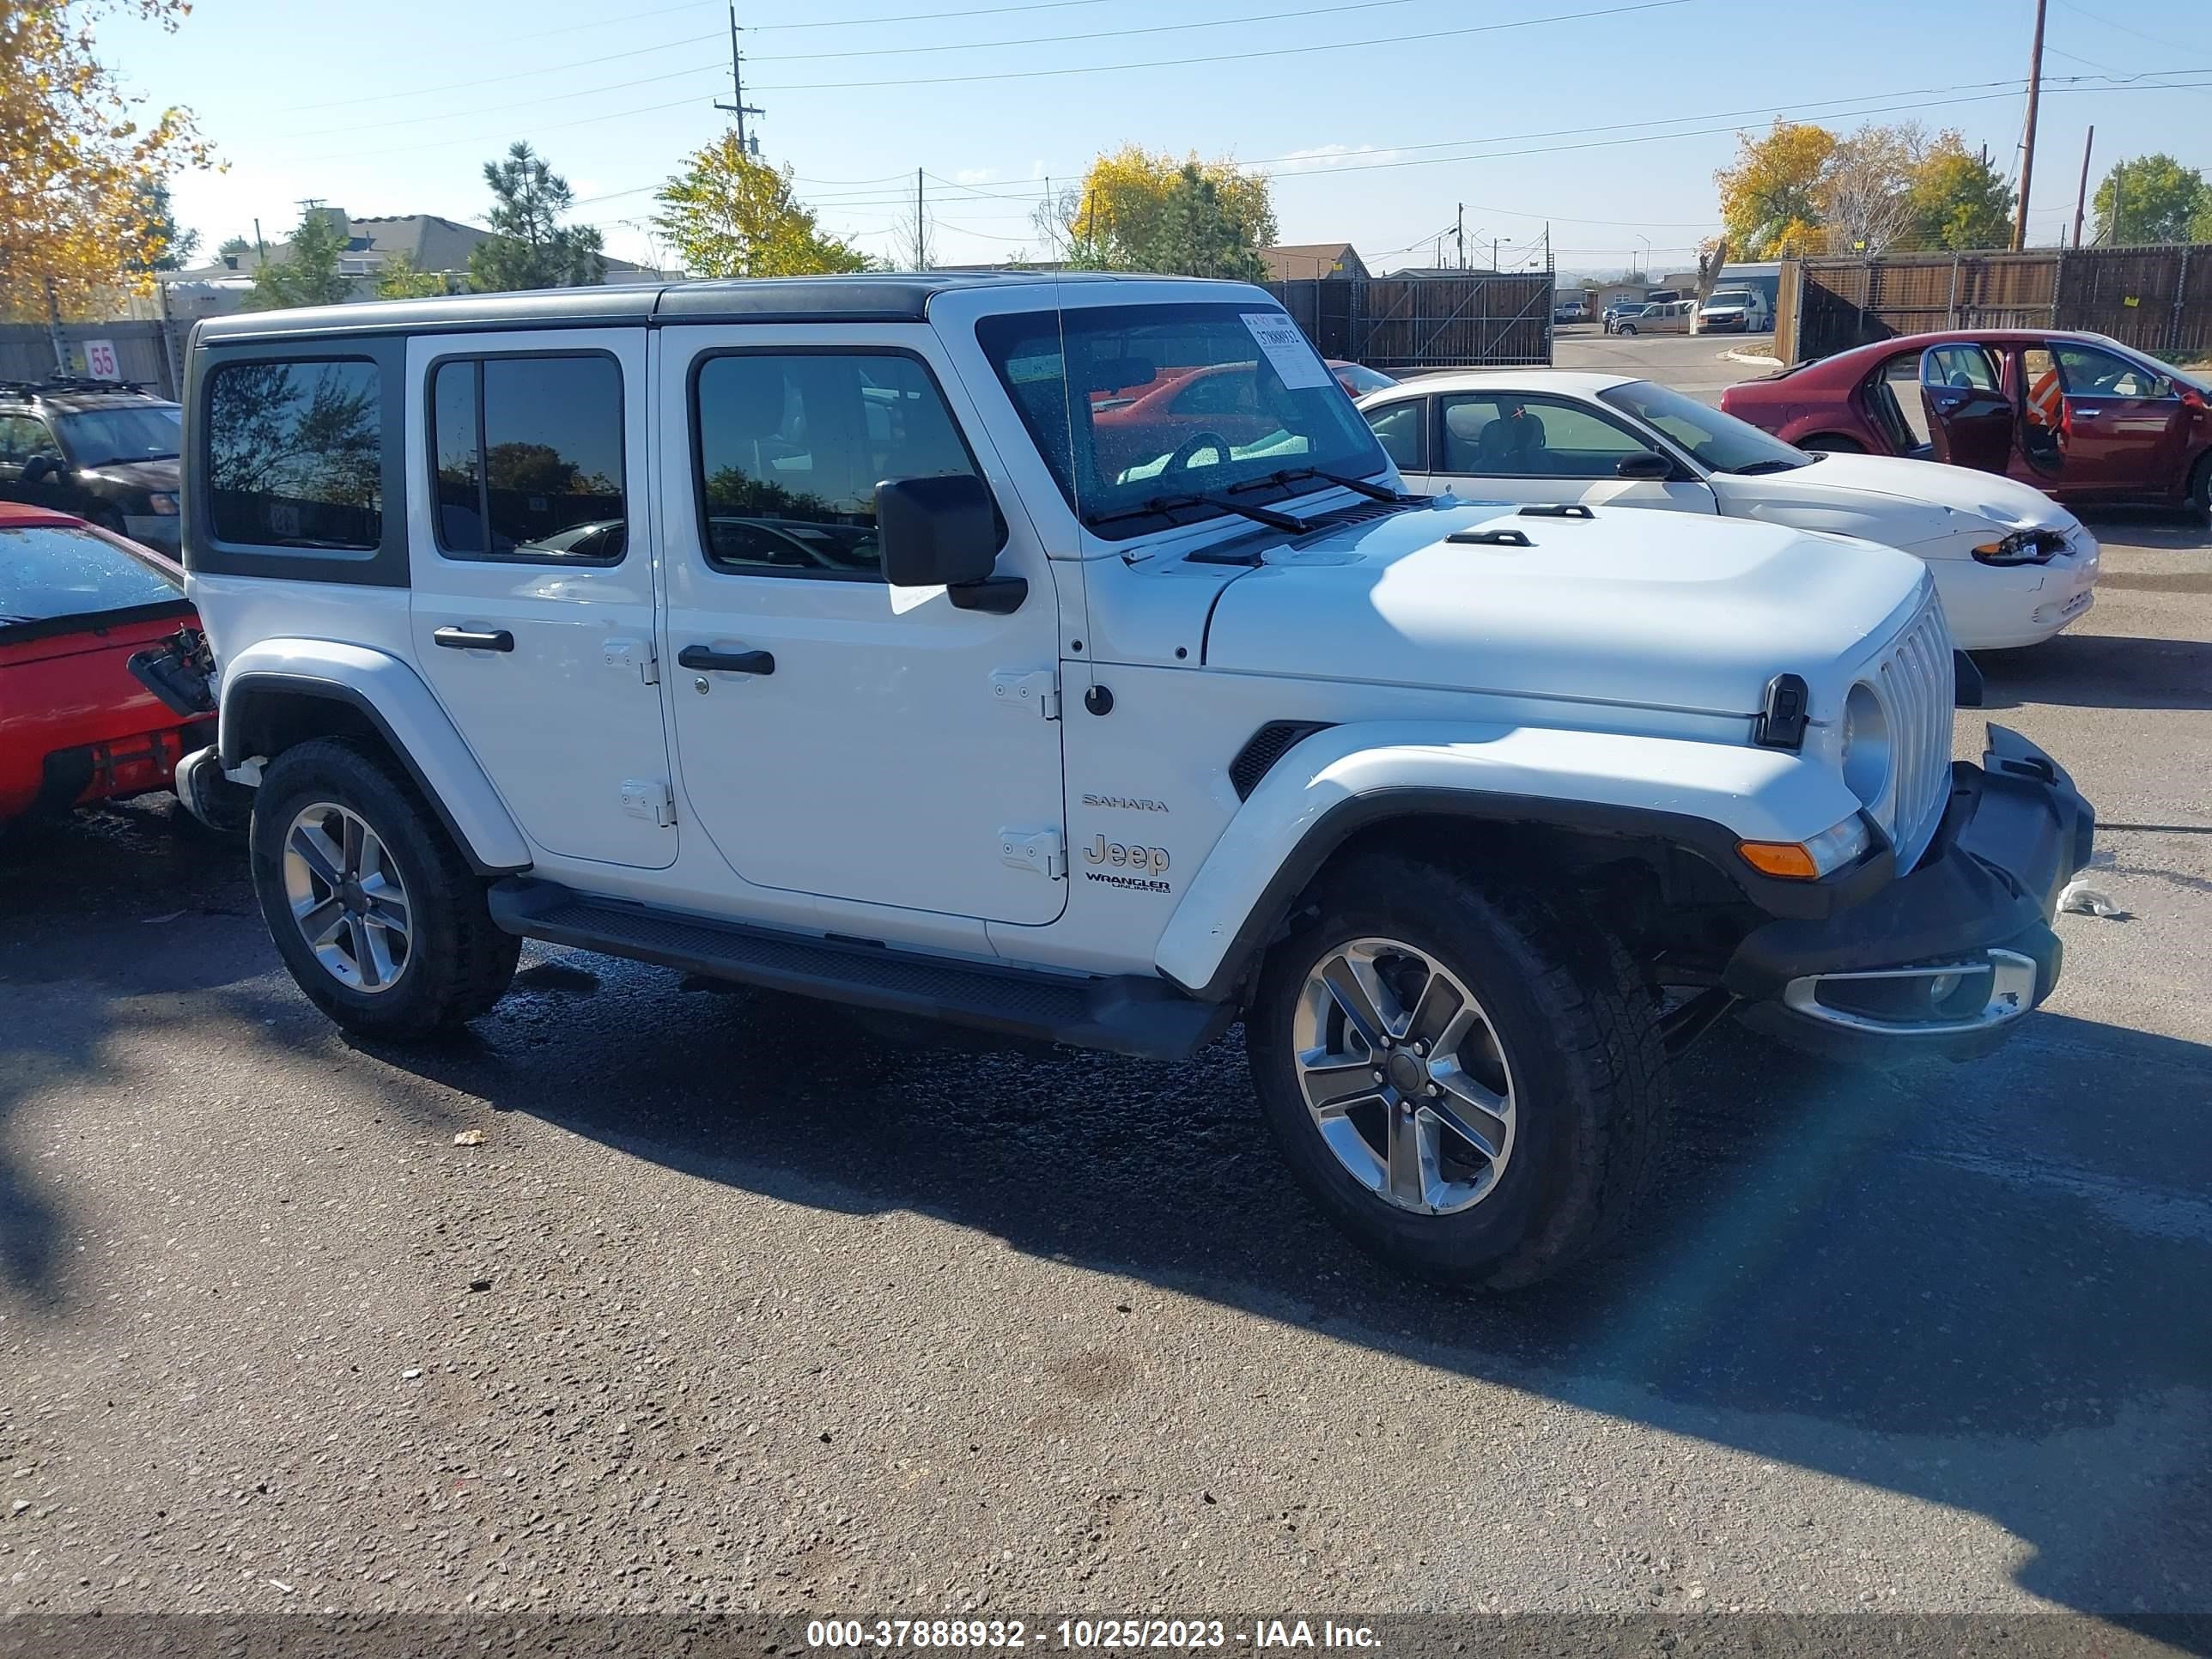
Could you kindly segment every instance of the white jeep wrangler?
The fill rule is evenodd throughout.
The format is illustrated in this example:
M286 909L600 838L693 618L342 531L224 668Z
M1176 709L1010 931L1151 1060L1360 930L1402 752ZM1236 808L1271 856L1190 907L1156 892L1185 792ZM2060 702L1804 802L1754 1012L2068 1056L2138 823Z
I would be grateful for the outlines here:
M198 325L190 352L183 544L214 667L221 742L179 769L186 800L213 818L251 810L252 872L278 951L309 998L350 1030L404 1037L478 1017L501 997L525 937L1024 1036L1172 1060L1243 1022L1256 1094L1286 1158L1317 1203L1360 1243L1414 1269L1495 1285L1529 1281L1583 1253L1618 1219L1653 1154L1670 1054L1730 1010L1806 1042L1872 1055L1980 1052L2050 992L2058 969L2054 895L2089 854L2093 815L2056 765L1996 727L1980 766L1951 761L1954 655L1923 564L1874 545L1747 524L1407 497L1364 422L1281 307L1255 288L1164 279L889 276L509 295L240 316ZM161 675L191 702L183 657Z

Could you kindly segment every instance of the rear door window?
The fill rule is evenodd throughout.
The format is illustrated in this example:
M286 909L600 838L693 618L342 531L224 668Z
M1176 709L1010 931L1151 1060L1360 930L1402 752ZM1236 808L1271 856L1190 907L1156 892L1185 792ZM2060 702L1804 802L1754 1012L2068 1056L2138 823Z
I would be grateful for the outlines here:
M623 391L619 363L603 353L447 359L434 369L430 412L439 546L447 556L605 566L618 562L626 551Z
M378 368L372 362L351 360L293 361L267 360L228 363L212 370L208 397L207 473L214 532L223 541L252 546L375 550L382 536L381 390Z

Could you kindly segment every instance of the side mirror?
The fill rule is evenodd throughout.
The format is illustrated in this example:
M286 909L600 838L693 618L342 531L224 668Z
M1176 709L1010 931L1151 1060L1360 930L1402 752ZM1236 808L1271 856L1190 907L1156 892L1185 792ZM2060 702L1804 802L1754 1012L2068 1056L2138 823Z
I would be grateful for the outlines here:
M30 457L24 465L18 482L24 486L36 485L64 470L62 462L55 456L49 454L38 454Z
M999 522L994 498L986 481L973 474L944 474L884 480L875 489L878 544L884 580L895 587L945 586L955 607L1002 614L1018 608L1028 591L1024 578L994 578Z
M1643 451L1622 458L1616 465L1616 474L1624 480L1657 481L1671 478L1674 474L1674 465L1668 458L1656 452Z

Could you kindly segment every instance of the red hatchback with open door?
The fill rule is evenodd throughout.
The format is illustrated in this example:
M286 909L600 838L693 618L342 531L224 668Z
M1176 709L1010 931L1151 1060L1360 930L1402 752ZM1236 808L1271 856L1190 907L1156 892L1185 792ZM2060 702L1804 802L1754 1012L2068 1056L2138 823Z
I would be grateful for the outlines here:
M171 788L179 757L214 740L213 719L179 714L131 671L132 656L156 653L183 629L197 628L181 569L167 557L64 513L0 501L0 827L27 814Z
M2037 331L1962 331L1885 340L1727 390L1721 407L1803 448L1920 456L2014 477L2070 503L2129 501L2195 505L2212 514L2212 385L2101 336Z

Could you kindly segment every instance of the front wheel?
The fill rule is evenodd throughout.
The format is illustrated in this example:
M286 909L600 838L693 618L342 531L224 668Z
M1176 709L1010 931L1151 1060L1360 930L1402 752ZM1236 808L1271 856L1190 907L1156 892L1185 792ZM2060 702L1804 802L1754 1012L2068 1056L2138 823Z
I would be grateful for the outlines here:
M1615 331L1617 335L1630 337L1635 336L1638 331L1634 325L1624 323L1617 326Z
M1327 1215L1359 1245L1391 1263L1437 1279L1504 1289L1560 1271L1608 1237L1639 1191L1664 1113L1665 1087L1656 1026L1619 945L1521 893L1478 887L1455 872L1399 854L1371 854L1345 867L1325 887L1316 912L1270 953L1246 1022L1248 1053L1264 1117L1296 1176Z
M2209 519L2212 519L2212 452L2201 457L2195 469L2190 498L2197 509Z
M380 756L349 742L319 738L286 750L269 767L252 805L250 862L258 897L276 947L303 993L337 1024L358 1035L404 1039L450 1028L489 1011L505 992L517 964L520 940L498 929L489 914L485 882L475 874L411 784Z

